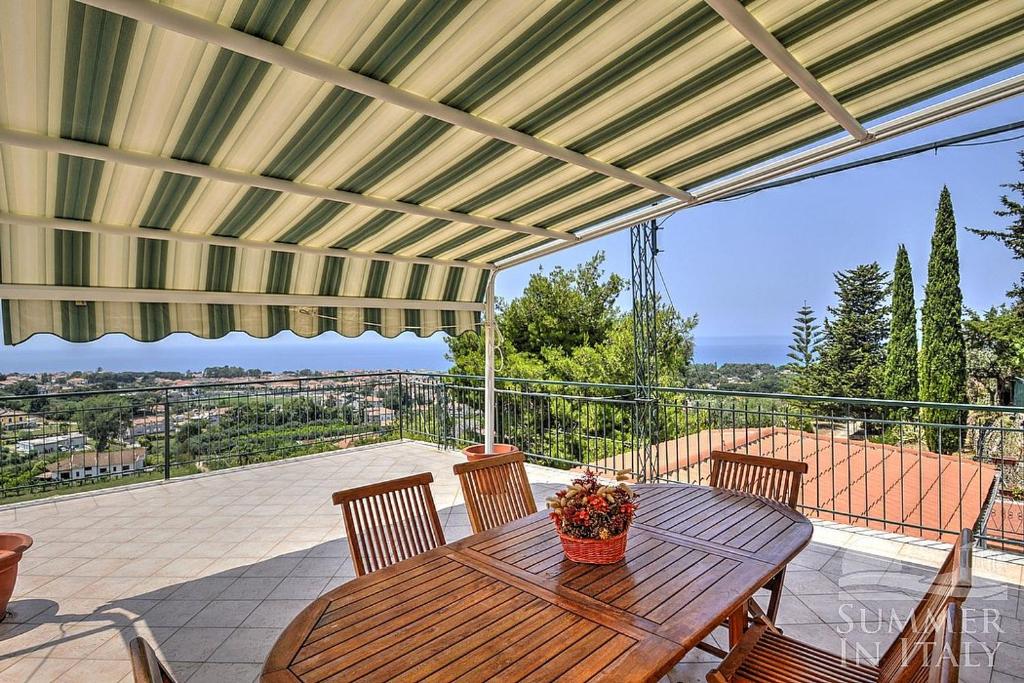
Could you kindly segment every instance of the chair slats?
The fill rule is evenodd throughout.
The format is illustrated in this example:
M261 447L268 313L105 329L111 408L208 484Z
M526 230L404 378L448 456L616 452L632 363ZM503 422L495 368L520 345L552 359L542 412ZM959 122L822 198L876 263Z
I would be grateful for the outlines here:
M960 652L963 628L961 605L971 587L972 536L970 530L964 530L940 569L928 592L918 605L899 637L884 653L877 666L857 663L783 635L763 617L750 629L717 668L708 673L707 680L713 683L771 682L776 683L914 683L954 683L958 680Z
M537 509L524 466L525 458L521 452L490 457L483 460L456 464L453 469L458 476L474 533L478 533L535 513Z
M884 680L899 683L914 680L917 674L926 664L930 644L934 642L941 622L947 618L947 609L950 604L962 604L970 590L972 582L972 536L970 530L965 529L944 562L930 587L895 641L880 659L879 666Z
M348 542L356 575L361 576L422 553L445 543L443 532L430 489L433 478L430 472L336 492L332 496L333 503L342 507Z
M751 455L714 451L711 456L711 486L739 491L769 499L795 509L800 495L803 475L808 471L808 463ZM785 576L785 568L779 572L764 586L769 592L769 603L765 612L768 619L774 623L780 608Z
M711 453L711 486L731 489L770 499L787 505L795 510L799 497L803 476L808 470L808 464L804 462L718 451Z

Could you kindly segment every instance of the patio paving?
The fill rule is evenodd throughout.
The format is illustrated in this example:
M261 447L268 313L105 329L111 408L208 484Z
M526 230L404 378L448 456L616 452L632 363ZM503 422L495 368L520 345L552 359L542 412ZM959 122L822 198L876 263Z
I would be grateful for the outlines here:
M412 442L379 445L144 486L47 501L27 506L0 508L0 529L29 532L37 543L24 557L10 615L0 627L0 681L131 681L126 643L137 634L147 637L181 683L252 681L280 630L314 597L354 577L339 511L330 502L331 491L424 471L434 473L433 492L449 542L471 533L452 465L462 459L458 453ZM785 631L826 649L869 658L893 639L900 619L905 619L930 580L942 554L935 549L877 540L818 526L813 543L790 565L779 623ZM999 683L1024 680L1024 610L1020 566L982 561L968 605L962 681ZM669 674L667 681L701 681L716 659L694 651ZM529 465L529 475L539 502L570 477L566 472Z

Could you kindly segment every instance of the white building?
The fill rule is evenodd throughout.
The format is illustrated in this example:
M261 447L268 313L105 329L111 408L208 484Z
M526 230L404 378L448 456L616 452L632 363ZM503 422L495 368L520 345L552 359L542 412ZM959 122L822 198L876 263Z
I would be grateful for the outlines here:
M76 453L55 463L48 464L44 473L38 475L37 479L52 480L76 480L99 476L120 475L142 470L145 465L146 448L134 448L117 451Z
M129 440L133 440L139 437L148 435L163 434L164 430L164 420L162 416L141 416L133 419L130 425L125 431L125 438Z
M365 410L365 421L369 424L377 425L382 427L389 426L393 423L395 418L393 410L383 407L370 407Z
M37 455L63 451L69 451L86 447L86 437L79 432L71 432L71 433L46 436L16 441L16 452L22 454Z

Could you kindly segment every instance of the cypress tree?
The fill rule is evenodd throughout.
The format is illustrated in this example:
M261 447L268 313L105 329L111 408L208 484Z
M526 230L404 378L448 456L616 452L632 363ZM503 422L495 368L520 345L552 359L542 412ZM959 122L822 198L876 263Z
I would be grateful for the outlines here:
M881 383L885 362L885 346L889 325L887 299L889 290L888 275L876 262L835 273L837 306L827 308L831 317L825 320L819 360L812 366L811 383L816 393L827 396L865 398L875 398L881 394Z
M884 377L884 397L891 400L916 401L919 394L918 373L917 321L911 265L906 248L901 244L898 248L893 274L890 333L887 347Z
M922 314L922 339L919 374L920 400L928 402L963 403L966 399L966 361L962 319L963 300L960 285L959 259L957 250L955 218L949 190L944 186L940 194L931 248ZM927 443L932 450L950 453L958 449L963 430L954 427L947 429L926 429ZM960 411L928 407L920 412L924 422L958 425L962 423L964 418Z

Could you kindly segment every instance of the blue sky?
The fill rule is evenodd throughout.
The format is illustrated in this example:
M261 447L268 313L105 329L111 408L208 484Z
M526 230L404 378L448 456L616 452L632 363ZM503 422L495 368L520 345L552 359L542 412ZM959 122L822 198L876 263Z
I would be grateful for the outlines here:
M909 249L918 297L922 295L936 204L943 183L949 186L959 227L1000 227L1006 223L993 216L1004 183L1021 178L1015 151L1024 148L1024 139L998 144L948 149L829 176L727 202L686 209L665 221L659 240L664 253L659 257L670 297L681 313L698 313L697 347L721 337L780 337L788 335L794 312L805 300L821 314L833 298L833 272L875 260L890 270L898 243ZM0 347L0 371L43 369L200 369L209 365L236 364L274 369L444 368L445 345L440 335L424 340L407 335L388 341L370 333L354 340L328 334L309 341L284 333L271 340L255 340L237 332L220 340L200 340L180 334L157 343L143 344L118 335L77 346L52 337L37 337L17 347ZM961 229L958 233L964 302L975 309L1001 303L1024 264L1012 261L1007 250L991 240L985 242ZM607 254L606 269L629 276L629 235L625 231L501 273L495 286L500 297L516 297L537 267L574 266L601 250ZM843 161L1015 121L1024 110L1019 97L847 156Z

